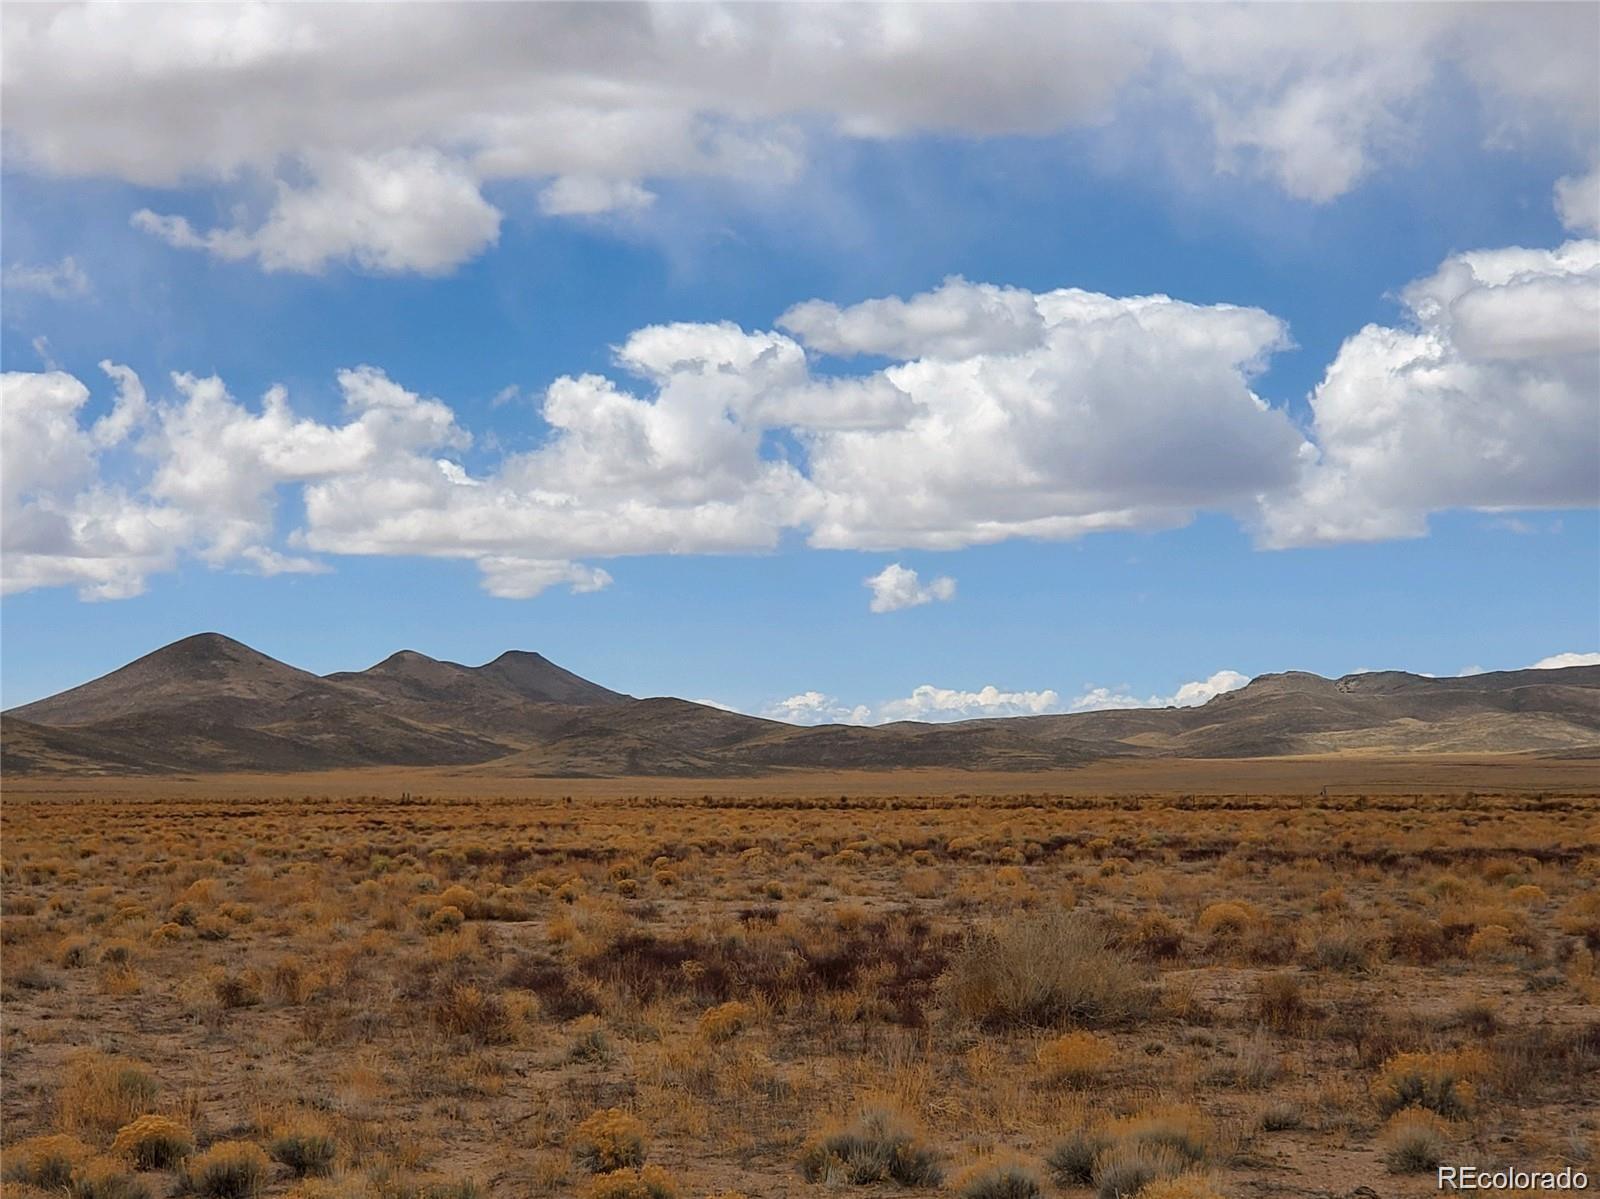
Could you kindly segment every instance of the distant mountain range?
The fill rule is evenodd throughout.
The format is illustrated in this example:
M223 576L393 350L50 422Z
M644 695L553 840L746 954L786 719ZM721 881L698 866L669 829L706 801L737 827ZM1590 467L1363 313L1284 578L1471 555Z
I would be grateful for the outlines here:
M1364 673L1331 680L1301 672L1264 675L1199 707L1119 710L934 724L798 727L672 698L635 699L585 680L533 652L511 651L475 668L404 650L366 670L318 676L287 665L220 634L206 632L167 646L97 680L0 714L0 769L13 774L136 775L231 771L278 772L377 766L455 766L494 776L743 776L783 771L925 767L990 770L1062 768L1108 757L1262 757L1315 753L1539 752L1587 756L1600 750L1600 666L1514 671L1438 680L1399 672Z

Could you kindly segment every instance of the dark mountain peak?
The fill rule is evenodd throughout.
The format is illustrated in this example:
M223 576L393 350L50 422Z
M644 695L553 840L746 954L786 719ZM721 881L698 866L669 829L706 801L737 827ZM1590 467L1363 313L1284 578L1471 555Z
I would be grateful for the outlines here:
M245 662L257 660L271 662L275 660L232 638L218 632L204 632L186 637L158 649L130 663L129 667L144 663L153 663L166 661L199 663L212 662Z
M1441 681L1429 677L1402 671L1365 671L1340 677L1335 683L1338 690L1345 693L1388 694L1427 686Z
M223 699L240 701L276 699L318 684L317 677L288 665L222 634L210 632L183 638L88 683L14 710L15 715L45 724L76 725L189 704L205 705Z
M304 673L228 636L213 631L182 638L135 660L104 677L125 679L144 678L163 681L178 677L217 679L226 676L289 672L299 676Z
M585 705L602 705L626 702L630 698L595 684L551 662L542 655L531 651L512 650L475 669L475 673L498 682L528 699L540 702Z
M1337 685L1332 681L1314 673L1299 671L1285 671L1257 676L1242 688L1218 697L1223 698L1227 695L1241 696L1247 694L1255 695L1274 694L1313 694L1333 692Z
M359 674L371 675L415 675L421 673L431 673L440 668L466 669L453 664L441 661L423 653L411 650L402 650L393 654ZM353 677L347 674L340 677Z
M538 664L553 666L551 662L541 654L535 651L507 650L479 669L486 669L492 667L503 667L507 669L514 669L520 667L531 667Z

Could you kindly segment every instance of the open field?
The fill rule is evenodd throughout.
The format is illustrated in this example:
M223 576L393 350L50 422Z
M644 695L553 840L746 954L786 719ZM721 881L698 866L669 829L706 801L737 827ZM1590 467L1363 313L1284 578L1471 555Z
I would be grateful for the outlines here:
M1237 759L1102 759L1072 768L1040 772L933 769L788 771L757 778L635 777L530 777L489 765L470 767L385 767L282 773L112 777L8 776L5 795L16 799L259 798L398 798L405 794L457 798L510 799L668 797L804 798L818 795L982 797L1034 794L1095 797L1252 796L1312 797L1323 793L1348 796L1463 795L1476 793L1596 795L1600 759L1528 754L1475 754L1419 755L1315 755Z
M829 1194L1238 1196L1436 1193L1428 1162L1600 1171L1600 820L1592 764L1545 759L1328 759L1112 763L1047 776L935 774L789 776L765 780L500 780L441 770L190 780L8 781L3 816L4 1136L8 1199L73 1182L81 1196L294 1194L308 1196L800 1196Z

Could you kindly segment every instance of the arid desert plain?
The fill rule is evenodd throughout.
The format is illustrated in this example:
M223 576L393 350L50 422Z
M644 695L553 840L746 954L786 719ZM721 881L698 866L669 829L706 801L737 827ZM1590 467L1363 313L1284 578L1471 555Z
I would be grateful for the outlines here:
M4 1127L7 1199L46 1195L365 1196L769 1197L921 1193L970 1197L1402 1196L1435 1193L1437 1164L1600 1173L1600 833L1591 760L1440 757L1111 763L1040 775L915 771L744 779L489 780L443 770L8 783L4 816Z

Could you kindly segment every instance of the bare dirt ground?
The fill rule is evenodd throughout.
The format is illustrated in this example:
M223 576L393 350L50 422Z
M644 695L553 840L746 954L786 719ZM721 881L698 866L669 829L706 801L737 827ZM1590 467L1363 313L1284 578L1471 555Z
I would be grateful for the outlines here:
M1113 763L1056 775L811 775L762 780L510 780L434 771L214 779L6 783L3 810L3 1003L5 1194L152 1195L762 1197L923 1192L991 1199L1062 1196L1404 1196L1436 1193L1431 1163L1600 1171L1600 811L1593 764L1535 759L1321 760Z

